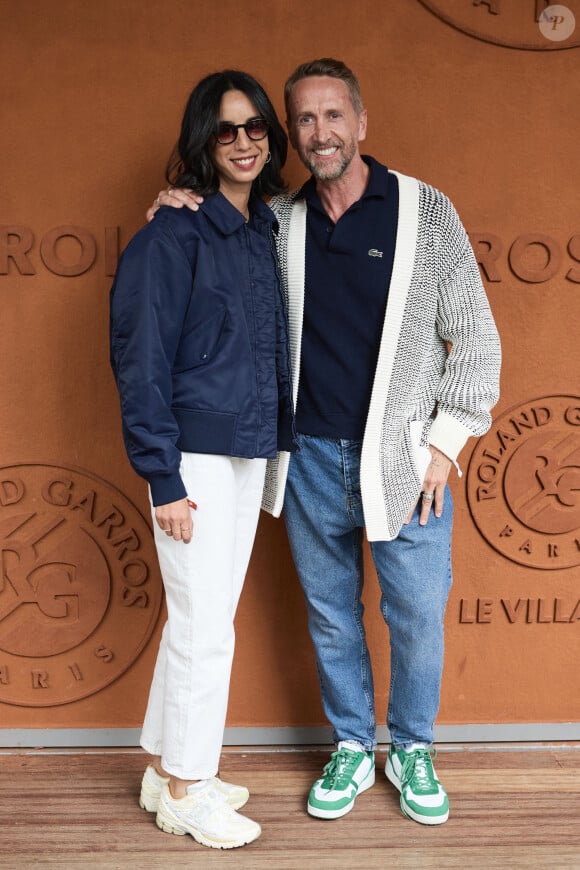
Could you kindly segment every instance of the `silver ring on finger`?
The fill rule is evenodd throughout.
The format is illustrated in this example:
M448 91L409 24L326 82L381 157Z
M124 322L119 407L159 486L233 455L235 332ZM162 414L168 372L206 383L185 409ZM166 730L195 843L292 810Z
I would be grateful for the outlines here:
M423 492L422 495L422 499L425 501L430 502L434 499L434 495L433 493L429 493Z

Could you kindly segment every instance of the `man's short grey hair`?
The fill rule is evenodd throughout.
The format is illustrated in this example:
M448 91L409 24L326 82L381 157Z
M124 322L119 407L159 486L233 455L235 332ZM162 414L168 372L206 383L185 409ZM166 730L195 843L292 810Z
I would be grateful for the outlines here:
M343 62L332 58L322 58L303 63L298 66L286 81L284 92L286 111L289 117L289 105L291 92L295 84L302 79L313 76L325 76L344 81L348 88L354 110L359 115L364 110L359 83L357 77Z

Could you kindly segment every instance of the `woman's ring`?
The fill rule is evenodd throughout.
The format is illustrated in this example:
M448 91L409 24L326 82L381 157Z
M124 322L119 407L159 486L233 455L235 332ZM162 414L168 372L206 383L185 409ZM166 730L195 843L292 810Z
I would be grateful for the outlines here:
M422 495L422 499L429 502L433 500L435 494L431 493L427 493L423 492Z

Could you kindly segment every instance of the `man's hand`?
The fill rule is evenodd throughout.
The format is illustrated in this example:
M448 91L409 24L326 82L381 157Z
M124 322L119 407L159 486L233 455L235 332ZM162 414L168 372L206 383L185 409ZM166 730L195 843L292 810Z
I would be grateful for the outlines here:
M146 218L149 223L152 220L158 208L162 205L178 208L185 206L193 211L197 211L200 204L205 200L202 196L195 194L192 190L188 189L174 188L170 187L160 191L152 206L146 211Z
M436 517L440 517L443 511L445 486L453 463L449 458L431 444L429 448L432 457L424 478L420 499L421 505L419 524L423 526L427 524L432 506ZM417 505L416 501L405 521L405 525L410 522Z
M155 507L155 519L161 530L165 532L169 537L173 537L177 541L182 541L186 544L191 541L193 529L193 519L191 515L191 509L197 508L187 497L183 499L163 505Z

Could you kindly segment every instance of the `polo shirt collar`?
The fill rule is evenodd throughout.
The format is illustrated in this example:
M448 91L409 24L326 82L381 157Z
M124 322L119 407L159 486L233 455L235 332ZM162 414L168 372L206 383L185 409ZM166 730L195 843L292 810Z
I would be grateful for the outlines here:
M373 157L366 155L361 155L362 159L370 168L369 180L366 188L360 200L375 197L384 199L388 196L389 177L388 168L376 161ZM315 205L319 204L320 202L316 189L316 180L312 175L299 191L298 198L306 199L310 204Z

